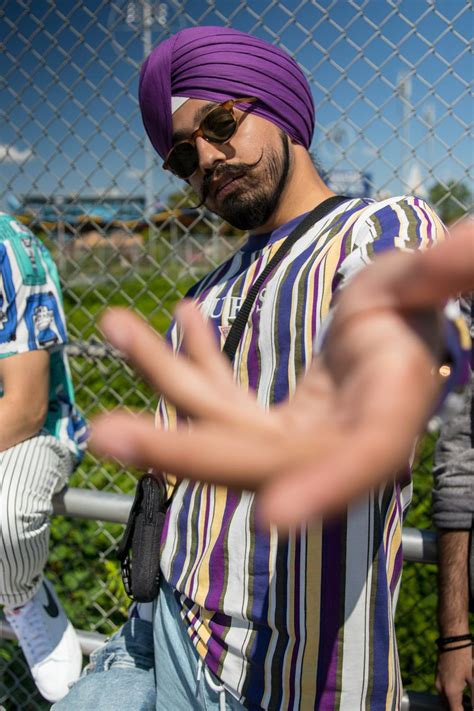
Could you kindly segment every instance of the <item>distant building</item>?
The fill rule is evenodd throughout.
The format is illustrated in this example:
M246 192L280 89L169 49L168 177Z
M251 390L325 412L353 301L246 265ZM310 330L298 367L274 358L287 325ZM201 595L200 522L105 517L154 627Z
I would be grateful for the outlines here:
M145 207L145 200L143 196L97 195L86 195L46 196L31 194L27 194L18 199L20 206L16 216L28 223L42 223L53 226L61 223L66 227L77 227L82 224L92 222L103 227L114 222L142 221Z
M103 231L111 231L118 228L125 228L130 230L139 231L148 227L150 223L163 224L177 219L184 224L190 224L199 213L196 209L186 208L169 210L164 204L156 202L154 213L145 220L145 197L103 193L105 194L85 195L47 196L30 194L15 198L15 216L30 227L67 233L85 232L99 228Z

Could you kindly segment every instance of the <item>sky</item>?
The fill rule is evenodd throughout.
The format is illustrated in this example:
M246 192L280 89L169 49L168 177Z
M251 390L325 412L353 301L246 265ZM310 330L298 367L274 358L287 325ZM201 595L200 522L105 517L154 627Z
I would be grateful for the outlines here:
M472 56L473 12L470 0L288 0L278 3L268 0L170 0L160 3L153 0L59 0L0 0L0 28L4 50L0 57L0 75L5 82L0 93L0 207L5 207L7 196L34 193L48 195L117 193L135 196L151 192L154 203L163 202L181 183L161 170L161 159L147 147L137 103L138 71L150 41L153 46L180 29L197 24L228 25L251 32L288 50L302 66L309 80L316 107L316 129L311 149L325 172L344 171L370 174L375 194L407 192L417 182L419 195L437 180L461 180L472 187L473 152L472 133ZM151 13L150 32L145 31L147 9Z

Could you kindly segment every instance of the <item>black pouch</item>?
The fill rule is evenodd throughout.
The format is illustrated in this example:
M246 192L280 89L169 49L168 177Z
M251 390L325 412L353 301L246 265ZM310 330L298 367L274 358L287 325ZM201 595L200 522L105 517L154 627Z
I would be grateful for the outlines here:
M126 528L117 549L117 556L121 564L121 574L126 593L133 599L139 602L151 602L158 596L160 582L160 554L161 536L166 514L166 493L164 481L160 478L147 474L138 481L135 497L132 506Z

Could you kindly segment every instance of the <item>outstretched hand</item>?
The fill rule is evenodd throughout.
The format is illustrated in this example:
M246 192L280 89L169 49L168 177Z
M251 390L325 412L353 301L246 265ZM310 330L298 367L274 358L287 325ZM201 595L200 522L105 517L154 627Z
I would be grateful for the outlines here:
M474 287L474 243L469 228L464 227L456 238L424 254L386 254L356 277L342 292L321 352L299 383L293 399L265 411L252 395L234 384L231 367L216 345L214 334L192 302L182 303L175 312L183 333L183 347L179 356L141 318L124 309L109 309L102 319L103 332L155 389L192 420L192 425L171 432L154 428L153 418L116 412L95 419L91 444L97 453L113 457L144 470L152 469L258 491L262 518L284 528L304 522L312 516L336 511L371 487L395 475L407 463L416 435L422 430L438 394L437 358L442 336L438 309L453 292Z

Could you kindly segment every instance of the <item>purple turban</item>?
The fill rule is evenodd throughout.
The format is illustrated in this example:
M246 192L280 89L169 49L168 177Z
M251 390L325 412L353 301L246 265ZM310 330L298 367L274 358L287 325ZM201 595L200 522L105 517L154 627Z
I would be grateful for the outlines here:
M272 122L286 133L297 143L309 148L314 128L314 106L308 82L299 66L286 52L254 36L230 28L218 26L203 26L184 29L158 45L144 62L141 70L139 88L139 101L145 128L156 151L164 158L172 146L172 121L171 98L177 96L221 102L231 98L254 96L260 100L251 111Z

